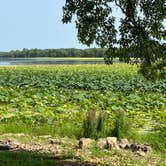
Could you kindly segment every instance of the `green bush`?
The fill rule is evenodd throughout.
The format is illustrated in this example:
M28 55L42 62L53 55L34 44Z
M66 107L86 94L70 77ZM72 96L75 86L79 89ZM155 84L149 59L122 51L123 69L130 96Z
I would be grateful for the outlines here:
M113 130L111 132L111 136L118 137L116 138L130 137L131 132L132 134L131 128L131 124L129 118L128 119L125 115L125 112L122 110L117 110L115 113L115 117L114 126Z
M104 125L105 115L103 112L100 112L97 116L97 113L95 109L91 109L93 110L88 111L85 119L83 123L83 137L88 138L92 138L96 139L105 135L104 129Z

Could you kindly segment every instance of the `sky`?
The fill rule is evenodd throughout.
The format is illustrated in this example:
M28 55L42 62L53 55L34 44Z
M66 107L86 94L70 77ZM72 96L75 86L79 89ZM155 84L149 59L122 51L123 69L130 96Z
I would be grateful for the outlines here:
M63 14L62 10L62 6L65 4L65 0L0 0L0 51L21 50L24 48L29 48L27 49L36 48L42 49L53 48L86 48L86 46L78 42L77 35L77 31L74 23L70 24L63 24L61 20ZM116 8L114 13L116 17L121 14L119 13ZM96 47L94 44L90 47Z
M0 51L7 51L21 49L26 48L30 49L31 48L38 48L42 49L49 48L86 48L86 46L79 43L77 39L77 32L74 24L64 24L61 22L62 16L62 7L65 3L65 0L0 0Z

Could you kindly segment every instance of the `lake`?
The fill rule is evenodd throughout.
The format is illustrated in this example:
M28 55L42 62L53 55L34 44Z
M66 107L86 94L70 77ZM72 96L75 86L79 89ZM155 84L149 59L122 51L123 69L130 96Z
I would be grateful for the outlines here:
M35 65L46 64L46 65L50 64L54 65L52 64L104 64L104 62L103 58L51 58L49 57L45 58L47 57L42 58L44 57L39 58L41 57L35 58L7 58L1 57L0 60L0 66L4 66L17 65Z

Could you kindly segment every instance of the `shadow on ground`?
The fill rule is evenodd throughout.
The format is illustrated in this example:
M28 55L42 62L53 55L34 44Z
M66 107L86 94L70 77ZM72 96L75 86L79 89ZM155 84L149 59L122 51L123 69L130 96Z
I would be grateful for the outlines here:
M20 151L0 151L0 166L97 166L97 164L87 162L83 162L78 160L74 160L74 159L70 157L68 159L68 156L64 157L58 156L60 157L52 157L47 154L31 153L32 152Z
M87 162L74 161L70 161L61 160L57 161L56 161L54 166L98 166L96 164Z

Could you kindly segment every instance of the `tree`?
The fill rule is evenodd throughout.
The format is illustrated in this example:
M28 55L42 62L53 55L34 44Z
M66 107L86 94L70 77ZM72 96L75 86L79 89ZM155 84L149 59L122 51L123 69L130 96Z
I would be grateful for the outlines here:
M66 0L66 4L63 8L63 17L62 19L63 23L70 23L75 18L76 27L78 31L78 40L84 44L89 46L94 42L99 46L103 48L107 48L107 63L110 58L110 62L114 57L119 57L127 62L131 61L130 54L139 56L132 56L133 58L141 60L141 67L140 71L145 77L153 79L162 76L163 71L165 71L166 61L166 56L164 48L164 44L166 39L166 30L164 24L165 19L166 20L166 0ZM116 28L115 23L117 18L113 16L113 10L116 6L121 12L120 25ZM116 51L115 46L121 49L120 53Z

